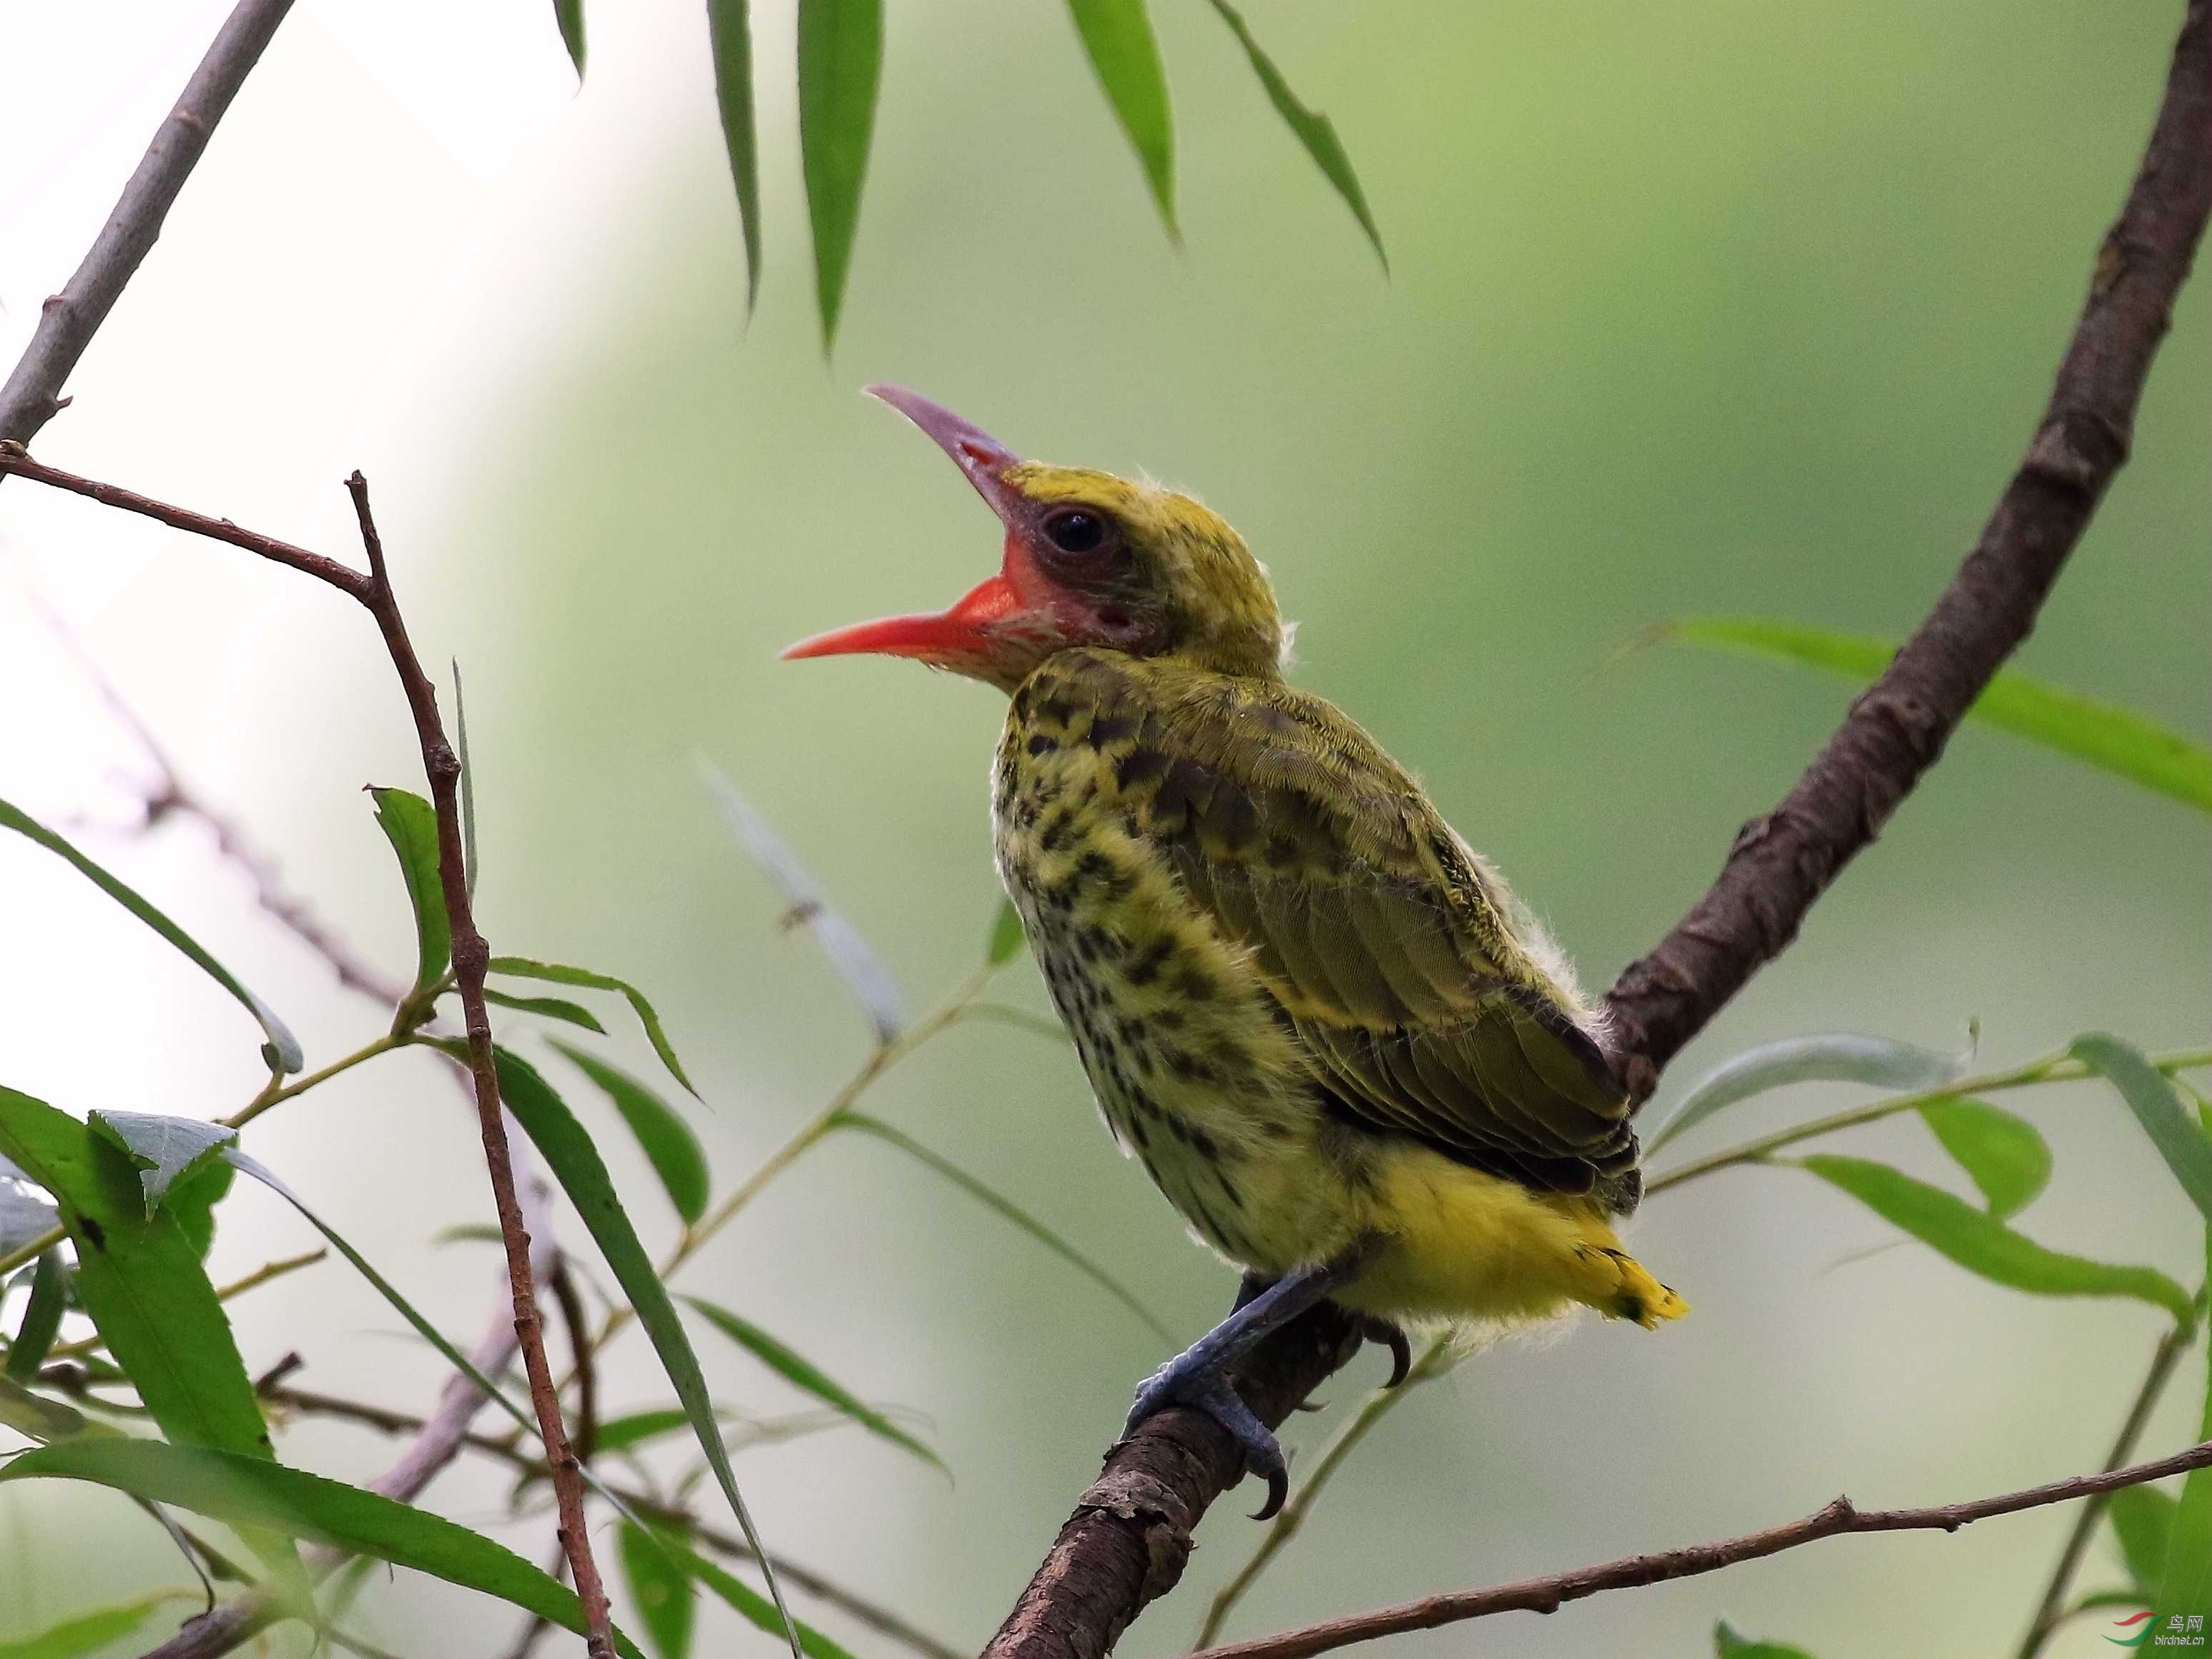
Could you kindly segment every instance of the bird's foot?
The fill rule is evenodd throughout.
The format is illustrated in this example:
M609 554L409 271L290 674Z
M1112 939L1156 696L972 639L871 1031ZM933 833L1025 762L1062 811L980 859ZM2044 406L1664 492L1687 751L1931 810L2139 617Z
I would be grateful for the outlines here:
M1370 1316L1361 1318L1361 1330L1365 1340L1385 1346L1391 1354L1392 1366L1389 1376L1382 1386L1387 1389L1395 1389L1405 1381L1410 1371L1412 1358L1409 1340L1402 1328L1389 1320Z
M1269 1496L1254 1520L1269 1520L1281 1510L1288 1493L1288 1468L1280 1443L1217 1370L1184 1364L1185 1355L1163 1367L1139 1387L1122 1433L1125 1438L1151 1415L1181 1406L1205 1413L1226 1431L1242 1450L1244 1472L1260 1477L1267 1483Z

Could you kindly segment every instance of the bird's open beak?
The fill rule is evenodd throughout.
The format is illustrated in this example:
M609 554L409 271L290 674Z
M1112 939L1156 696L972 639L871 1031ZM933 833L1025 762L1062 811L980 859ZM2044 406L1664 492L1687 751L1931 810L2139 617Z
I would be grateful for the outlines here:
M903 387L874 384L865 390L899 410L944 449L1009 529L1006 566L945 611L886 617L830 630L788 646L780 655L787 659L861 653L905 656L957 669L988 662L997 654L1008 626L1018 629L1022 619L1038 609L1022 592L1015 535L1025 498L1004 476L1021 460L1005 446L949 410Z

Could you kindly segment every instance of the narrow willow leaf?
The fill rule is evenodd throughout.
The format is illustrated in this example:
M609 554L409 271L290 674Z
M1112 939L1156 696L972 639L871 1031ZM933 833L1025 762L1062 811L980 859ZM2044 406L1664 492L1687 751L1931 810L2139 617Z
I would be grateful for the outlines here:
M2154 1596L2164 1576L2178 1504L2175 1498L2149 1485L2124 1487L2110 1495L2106 1513L2132 1582L2146 1598Z
M556 997L524 997L504 993L488 987L483 994L487 1001L499 1006L561 1020L605 1036L606 1029L591 1011L570 1000Z
M812 230L818 304L825 351L834 340L856 231L880 76L883 25L883 0L798 0L798 88L802 166Z
M298 1041L274 1012L161 911L65 841L6 802L0 799L0 829L12 830L61 857L205 972L252 1013L267 1037L264 1054L272 1069L286 1074L301 1071L305 1059Z
M830 906L813 875L764 817L757 811L721 770L702 757L698 763L700 774L729 830L777 888L787 906L787 925L807 924L871 1021L878 1044L888 1044L898 1036L908 1020L908 1002L899 984L863 935L842 914Z
M231 1189L233 1170L219 1159L208 1163L183 1176L170 1188L162 1207L176 1222L198 1255L204 1261L211 1248L216 1225L216 1206Z
M857 1112L846 1112L837 1119L839 1127L859 1130L886 1142L938 1173L1045 1246L1088 1277L1143 1322L1162 1340L1174 1346L1175 1334L1136 1296L1095 1262L1024 1209L936 1152L881 1120Z
M987 960L993 968L1003 966L1018 953L1024 943L1024 929L1018 912L1010 899L1002 899L994 919L987 949Z
M687 1571L756 1627L787 1641L807 1659L854 1659L848 1650L819 1631L802 1622L788 1621L781 1610L781 1601L764 1597L709 1559L671 1542L667 1547L676 1553Z
M2196 1316L2191 1297L2176 1281L2152 1267L2111 1264L2049 1250L1956 1196L1875 1161L1817 1153L1797 1160L1800 1165L1863 1202L1895 1225L1972 1272L2011 1288L2043 1295L2130 1297L2166 1309L2184 1327L2192 1326Z
M450 659L455 694L457 738L460 770L459 787L463 836L465 889L472 902L477 890L478 866L474 771L471 756L461 672L457 659ZM569 40L571 55L580 78L583 69L582 21L580 0L556 0L556 10L566 4L574 13L575 33L571 40L564 26L564 40Z
M397 854L414 915L418 946L418 971L413 988L418 993L436 983L445 975L451 959L451 929L441 885L437 823L432 803L403 788L370 787L377 820Z
M1806 1650L1795 1646L1747 1638L1740 1634L1724 1620L1717 1624L1714 1633L1715 1650L1717 1659L1813 1659Z
M1211 0L1214 9L1238 40L1273 107L1306 149L1308 154L1353 213L1388 272L1389 257L1349 157L1327 116L1302 104L1270 58L1261 50L1240 11L1227 0Z
M500 1599L575 1633L586 1629L582 1607L573 1592L503 1546L432 1513L360 1488L250 1456L140 1439L102 1438L60 1443L21 1455L0 1472L0 1481L44 1477L83 1480L235 1524L264 1528L407 1567ZM643 1659L635 1644L617 1630L615 1644L626 1659Z
M66 1309L69 1269L60 1249L49 1249L40 1257L33 1279L31 1291L16 1332L9 1344L5 1375L19 1383L34 1380L61 1327Z
M2188 1474L2171 1522L2165 1565L2153 1612L2160 1619L2212 1613L2212 1472L2201 1468ZM2208 1377L2208 1388L2200 1419L2199 1441L2212 1440L2212 1377ZM2208 1280L2212 1280L2212 1226L2205 1234Z
M1174 148L1171 104L1159 46L1144 0L1068 0L1070 11L1092 68L1143 168L1152 194L1170 239L1179 240L1175 209Z
M709 1391L679 1316L616 1193L611 1176L591 1138L562 1098L528 1063L502 1048L495 1051L501 1097L578 1212L639 1319L678 1396L691 1419L693 1431L750 1547L761 1557L778 1609L789 1618L772 1566L734 1478Z
M687 1225L697 1223L704 1214L709 1197L710 1180L705 1153L696 1136L676 1112L635 1079L593 1055L556 1039L549 1039L552 1046L576 1066L609 1097L638 1141L677 1211Z
M154 1419L171 1439L266 1458L274 1456L267 1429L225 1315L193 1247L167 1212L147 1214L137 1170L127 1156L83 1123L27 1096L0 1087L0 1149L58 1198L77 1254L77 1293L117 1362L129 1376Z
M2209 1222L2212 1222L2212 1139L2186 1108L2170 1082L2137 1049L2106 1034L2088 1034L2074 1040L2069 1053L2113 1084L2166 1163L2178 1182Z
M687 1659L691 1645L695 1609L690 1583L678 1558L645 1528L625 1521L618 1524L617 1539L620 1557L631 1598L657 1659Z
M557 29L580 82L586 70L586 42L581 0L553 0L553 8ZM472 871L474 862L472 855L470 860Z
M635 986L623 980L588 969L516 956L492 957L487 972L619 993L628 1000L660 1061L679 1084L697 1098L697 1092L678 1060L656 1011Z
M880 1437L945 1471L947 1467L934 1451L828 1376L817 1365L749 1320L725 1308L697 1297L687 1296L683 1298L721 1332L795 1387L817 1399Z
M1853 1033L1824 1033L1780 1040L1753 1048L1728 1059L1694 1083L1673 1110L1645 1140L1647 1155L1729 1105L1784 1086L1810 1081L1839 1081L1865 1084L1895 1090L1936 1088L1961 1075L1972 1054L1947 1055L1881 1036Z
M719 113L732 179L738 204L746 265L748 317L757 306L761 272L761 221L749 9L749 0L707 0L710 44Z
M67 1405L38 1395L4 1374L0 1374L0 1425L40 1443L70 1437L81 1433L113 1433L118 1431L97 1422Z
M2049 1182L2053 1159L2047 1143L2033 1126L2015 1114L1978 1100L1952 1099L1928 1103L1919 1112L1942 1146L1981 1190L1991 1214L2003 1219L2016 1214L2039 1196Z
M690 1415L681 1407L640 1411L616 1418L600 1425L596 1445L601 1453L622 1452L690 1427Z
M2203 811L2212 811L2212 749L2142 715L2008 668L1998 671L1967 717L1998 727ZM1820 669L1865 684L1880 676L1899 648L1895 641L1753 617L1711 616L1667 623L1652 630L1648 637L1771 658Z
M102 1652L137 1630L164 1603L179 1599L177 1591L163 1590L145 1595L127 1602L71 1617L33 1636L0 1642L0 1659L76 1659Z
M235 1139L237 1131L226 1126L181 1117L94 1109L88 1116L91 1127L124 1152L137 1170L148 1216L160 1207L173 1186L220 1149Z

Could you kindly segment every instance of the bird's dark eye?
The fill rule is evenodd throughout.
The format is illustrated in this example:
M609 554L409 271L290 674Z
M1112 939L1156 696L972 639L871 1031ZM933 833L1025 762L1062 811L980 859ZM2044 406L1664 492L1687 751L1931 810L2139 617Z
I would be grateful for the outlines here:
M1107 525L1101 516L1087 510L1071 508L1056 512L1045 520L1042 527L1045 535L1060 551L1073 555L1086 554L1097 550L1107 538Z

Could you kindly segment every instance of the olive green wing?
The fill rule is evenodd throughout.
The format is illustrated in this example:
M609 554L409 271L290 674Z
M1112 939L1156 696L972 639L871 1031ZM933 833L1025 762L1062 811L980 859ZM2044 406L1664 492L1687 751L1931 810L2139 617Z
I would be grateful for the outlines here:
M1096 653L1063 656L1057 699L1090 714L1089 735L1113 767L1120 807L1137 831L1165 851L1190 897L1237 944L1310 1054L1327 1102L1352 1121L1413 1136L1460 1160L1547 1191L1604 1191L1631 1201L1637 1152L1626 1097L1599 1049L1516 936L1503 896L1413 781L1367 735L1323 702L1285 688Z

